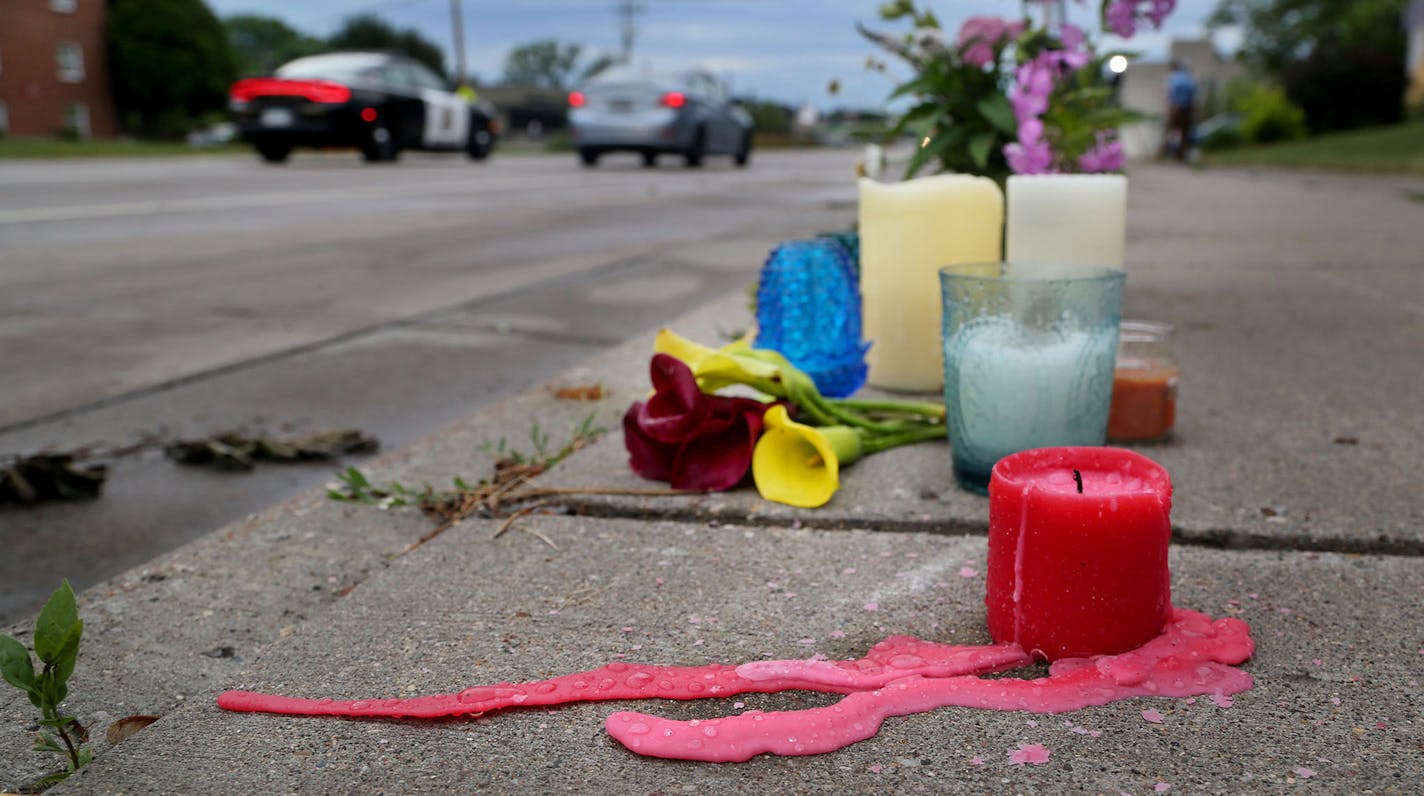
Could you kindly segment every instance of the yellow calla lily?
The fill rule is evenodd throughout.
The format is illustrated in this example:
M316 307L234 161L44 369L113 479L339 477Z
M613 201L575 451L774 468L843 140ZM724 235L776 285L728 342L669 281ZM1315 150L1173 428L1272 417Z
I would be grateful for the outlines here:
M683 361L692 371L702 391L709 394L731 385L745 385L778 398L788 397L781 370L777 365L749 355L752 350L745 337L721 349L714 349L687 339L668 329L660 329L655 339L655 353L664 353Z
M853 429L845 426L811 427L791 420L785 406L776 405L764 414L764 431L753 452L752 466L754 482L763 499L803 508L814 508L827 504L839 487L839 468L856 460L862 454L861 436Z

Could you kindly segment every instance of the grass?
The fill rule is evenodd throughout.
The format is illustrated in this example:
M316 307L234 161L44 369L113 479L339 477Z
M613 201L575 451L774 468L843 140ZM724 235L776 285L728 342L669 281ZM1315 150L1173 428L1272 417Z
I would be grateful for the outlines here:
M1287 143L1246 147L1210 153L1206 162L1215 165L1246 165L1401 174L1424 174L1424 122L1413 122L1393 126L1373 128L1325 135Z
M155 157L249 153L250 147L236 144L206 147L191 146L184 142L141 141L126 139L97 139L85 141L50 138L20 138L0 136L0 158L75 158L98 157Z

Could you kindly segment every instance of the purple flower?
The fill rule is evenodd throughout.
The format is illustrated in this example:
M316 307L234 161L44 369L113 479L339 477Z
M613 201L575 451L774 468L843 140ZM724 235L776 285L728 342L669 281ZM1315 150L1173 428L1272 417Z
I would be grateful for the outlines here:
M1083 30L1077 26L1070 23L1065 23L1061 26L1060 33L1060 39L1065 49L1072 50L1078 50L1083 44L1085 40L1085 35Z
M1039 174L1052 173L1053 153L1047 142L1040 141L1032 144L1016 143L1007 144L1004 148L1005 157L1011 169L1017 174Z
M1018 132L1018 137L1020 142L1026 145L1036 144L1042 140L1044 129L1044 125L1042 120L1035 116L1023 120L1019 123Z
M1123 38L1130 38L1136 33L1136 0L1115 0L1108 5L1105 14L1105 18L1108 25L1117 35Z
M1016 39L1024 30L1024 22L1008 22L999 17L975 16L968 19L963 23L959 31L956 45L964 62L975 67L982 67L992 62L995 56L995 48L1004 41Z
M1105 130L1098 133L1096 145L1083 154L1079 161L1079 169L1085 173L1100 173L1121 171L1125 165L1125 156L1122 145L1113 131Z
M1155 29L1160 29L1165 20L1173 11L1176 5L1176 0L1151 0L1151 6L1145 14Z
M1138 21L1145 21L1155 29L1160 29L1168 16L1175 10L1176 0L1112 0L1105 10L1104 17L1109 27L1118 35L1124 38L1130 38L1136 33Z

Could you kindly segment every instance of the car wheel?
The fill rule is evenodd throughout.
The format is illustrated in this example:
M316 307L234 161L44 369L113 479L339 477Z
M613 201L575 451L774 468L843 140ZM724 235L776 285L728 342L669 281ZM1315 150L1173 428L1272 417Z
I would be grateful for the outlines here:
M274 141L264 141L256 144L256 149L260 157L265 161L271 163L284 163L290 156L293 146L286 142Z
M752 147L752 133L746 132L743 137L740 145L737 151L734 155L734 164L739 167L744 167L748 165L750 159Z
M582 164L586 167L593 167L597 165L600 154L598 150L587 148L581 148L579 151L579 157Z
M472 120L472 125L466 148L468 157L473 160L479 161L488 158L494 146L494 135L488 130L486 122L481 118Z
M644 168L654 168L657 166L658 158L658 153L655 151L646 151L642 153L642 163Z
M697 168L702 166L706 152L706 143L705 130L699 128L696 133L691 147L684 155L686 166L689 168Z
M395 161L399 155L399 149L393 135L389 129L383 125L379 125L372 128L367 142L361 148L363 159L367 162L382 162Z

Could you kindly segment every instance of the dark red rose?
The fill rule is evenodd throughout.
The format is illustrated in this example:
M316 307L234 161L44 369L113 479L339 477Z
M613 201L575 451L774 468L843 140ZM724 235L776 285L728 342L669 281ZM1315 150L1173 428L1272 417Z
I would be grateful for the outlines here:
M762 430L762 415L768 406L756 400L702 394L688 365L666 354L654 355L650 368L655 394L645 402L634 402L623 418L625 446L630 455L630 469L644 478L668 482L673 488L702 491L723 491L737 486L749 472L753 448Z

